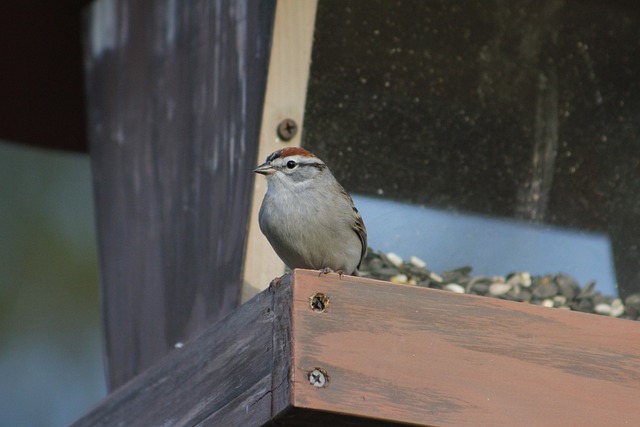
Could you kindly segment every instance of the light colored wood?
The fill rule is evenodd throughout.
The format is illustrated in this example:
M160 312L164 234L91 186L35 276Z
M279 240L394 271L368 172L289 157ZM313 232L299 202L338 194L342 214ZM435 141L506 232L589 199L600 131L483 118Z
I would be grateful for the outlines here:
M393 422L437 426L570 426L637 425L640 418L640 323L483 297L460 294L333 274L319 276L317 271L295 270L293 292L293 391L290 396L293 407ZM307 372L318 367L325 369L329 376L328 387L318 388L309 385ZM329 308L323 313L314 312L309 306L309 297L319 291L329 297Z
M313 0L278 0L277 4L272 45L263 114L258 159L260 165L271 152L286 146L299 146L302 130L317 1ZM272 279L284 273L284 265L275 253L259 229L258 218L259 209L267 187L265 177L256 177L254 188L245 261L242 302L246 301L258 292L266 288ZM285 118L291 118L299 125L296 137L291 141L286 143L278 138L276 132L278 124Z

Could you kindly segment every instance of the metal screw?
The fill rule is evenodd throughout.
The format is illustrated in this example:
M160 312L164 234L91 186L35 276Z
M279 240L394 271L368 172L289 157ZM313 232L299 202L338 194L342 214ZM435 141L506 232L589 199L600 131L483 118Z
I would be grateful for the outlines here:
M310 307L315 311L320 313L324 312L328 309L330 300L329 301L329 297L322 293L316 293L309 297Z
M279 123L277 130L277 134L280 139L284 141L290 141L296 136L298 128L296 122L293 120L288 118Z
M313 368L315 369L309 372L308 377L310 384L317 388L321 388L326 387L329 380L328 373L324 369L320 368Z

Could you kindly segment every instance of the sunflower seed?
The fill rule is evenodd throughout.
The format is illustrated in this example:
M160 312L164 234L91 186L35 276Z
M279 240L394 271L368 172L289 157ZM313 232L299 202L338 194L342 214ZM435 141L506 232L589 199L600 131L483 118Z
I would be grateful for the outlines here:
M391 252L387 254L387 258L391 263L392 264L397 267L402 267L404 263L403 259L398 255L392 252Z
M492 283L489 287L489 293L494 296L499 296L503 295L507 293L512 289L512 285L511 285L507 283Z
M600 303L596 305L595 304L594 310L597 314L608 315L611 313L611 306L608 304L604 303Z
M465 293L465 288L458 284L454 283L449 283L443 287L443 289L457 293Z
M411 256L409 259L410 264L411 264L416 267L420 268L424 268L426 267L426 263L421 259L415 256Z

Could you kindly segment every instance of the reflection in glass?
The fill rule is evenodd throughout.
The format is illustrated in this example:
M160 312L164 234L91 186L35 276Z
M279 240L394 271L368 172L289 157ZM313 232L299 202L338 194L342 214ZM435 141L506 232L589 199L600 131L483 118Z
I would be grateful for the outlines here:
M415 256L428 261L428 268L438 272L456 269L464 265L465 261L473 260L473 275L498 276L517 271L535 272L541 275L547 274L566 273L578 280L583 285L595 279L597 285L596 289L606 295L614 295L616 291L610 241L606 235L531 224L521 221L497 219L485 216L449 212L368 197L354 195L353 199L365 219L369 235L369 245L378 250L397 253L404 259Z
M538 225L512 251L526 254L532 244L547 246L548 254L563 254L570 265L558 269L581 277L589 271L594 256L600 258L605 272L612 254L616 279L601 278L600 290L607 280L615 280L623 297L640 289L640 79L640 6L632 2L604 2L555 0L510 2L494 1L369 1L319 0L302 144L324 159L348 191L453 213L450 226L452 243L462 247L469 242L456 240L459 213ZM544 230L562 230L563 236L591 236L601 244L589 254L570 245L558 245L566 239ZM451 259L451 264L478 266L486 255L480 247L467 259ZM499 239L504 228L499 221L484 221L487 234ZM415 225L427 241L436 232L428 220ZM490 273L502 275L519 267L515 264ZM554 273L555 263L533 274ZM427 263L435 254L425 254Z

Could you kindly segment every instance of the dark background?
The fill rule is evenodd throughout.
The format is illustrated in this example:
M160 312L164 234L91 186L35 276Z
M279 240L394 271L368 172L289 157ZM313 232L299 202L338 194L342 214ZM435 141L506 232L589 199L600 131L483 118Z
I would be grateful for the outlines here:
M320 0L319 5L305 121L304 144L331 165L338 178L349 191L371 195L383 194L391 199L448 210L470 212L608 234L611 239L619 288L623 296L640 289L640 150L640 6L631 2L562 1L350 1Z

